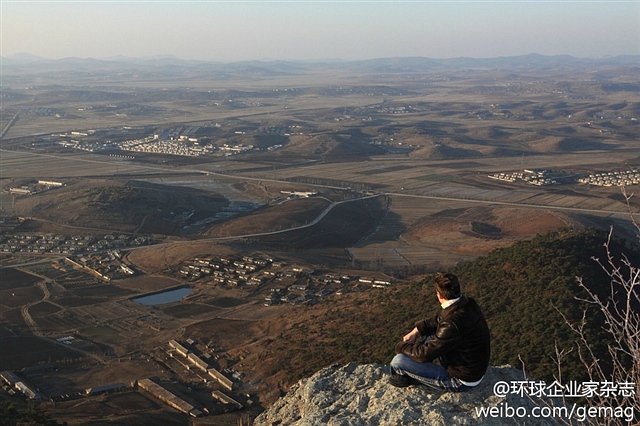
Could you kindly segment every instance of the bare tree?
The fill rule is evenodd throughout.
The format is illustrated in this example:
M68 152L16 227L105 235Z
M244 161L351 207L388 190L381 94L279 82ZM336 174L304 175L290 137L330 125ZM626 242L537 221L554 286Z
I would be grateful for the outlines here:
M584 298L575 298L594 307L604 315L604 330L612 339L608 347L609 359L600 359L594 352L594 342L590 341L586 331L586 308L583 314L582 320L577 324L571 322L563 315L565 321L578 336L577 348L579 357L591 382L596 383L608 390L595 392L586 398L588 405L597 416L586 419L594 424L626 425L640 422L640 260L637 256L631 259L624 254L615 259L611 249L612 228L604 245L606 249L606 260L593 258L610 278L610 293L602 299L585 284L582 277L577 278L578 284L588 295ZM631 220L638 232L636 236L640 243L640 228L630 208ZM630 197L622 190L629 206Z

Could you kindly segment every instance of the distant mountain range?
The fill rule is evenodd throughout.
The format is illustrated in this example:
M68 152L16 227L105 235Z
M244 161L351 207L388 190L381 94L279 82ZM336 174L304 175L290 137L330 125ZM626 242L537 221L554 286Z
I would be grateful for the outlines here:
M164 73L197 72L202 71L235 74L247 74L263 76L300 75L314 70L331 69L353 70L358 72L399 73L424 72L437 70L486 69L523 70L577 69L611 67L640 67L640 55L626 55L600 59L577 58L568 55L548 56L533 54L492 58L465 58L437 59L421 57L407 57L387 58L353 61L332 60L320 61L299 61L263 60L232 62L228 63L209 61L185 60L170 56L159 56L139 58L117 57L103 59L81 58L48 59L28 54L16 54L2 58L2 74L76 71L77 72L113 72L147 72L154 71Z

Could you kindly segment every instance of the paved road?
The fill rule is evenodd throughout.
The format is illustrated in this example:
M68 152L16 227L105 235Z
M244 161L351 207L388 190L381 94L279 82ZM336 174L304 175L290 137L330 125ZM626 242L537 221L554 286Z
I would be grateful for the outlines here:
M574 207L557 206L548 204L538 204L468 198L459 198L436 195L423 195L392 192L377 194L334 203L329 206L318 216L314 220L307 224L277 231L239 235L225 237L209 238L197 241L224 241L280 234L310 227L315 225L319 222L336 206L343 203L372 198L382 195L387 195L393 197L418 198L422 199L445 200L456 202L495 205L501 205L517 207L536 208L587 213L604 213L622 218L629 217L629 211L620 211ZM207 170L199 170L189 169L188 172L200 175L214 176L237 180L282 183L290 184L291 182L263 177L259 178L249 177L215 172ZM135 163L130 166L136 168L144 168L173 173L179 172L184 173L184 169L179 170L155 165L150 165ZM76 157L72 160L93 163L113 164L111 160L92 159ZM344 190L345 188L327 185L307 184L313 187ZM38 153L30 153L28 154L57 158L71 159L69 157ZM193 240L162 243L158 245L191 244ZM11 267L20 266L27 266L41 261L25 263L20 265L11 265ZM123 250L130 251L144 247L135 247ZM100 232L109 231L100 228ZM122 169L127 166L121 164ZM0 152L6 151L0 148Z
M392 192L385 194L400 197L410 197L428 199L447 200L461 202L485 204L504 205L523 207L544 208L549 209L580 212L586 213L629 214L629 211L617 211L585 208L523 203L503 201L497 201L468 198L460 198L432 195L423 195ZM172 174L189 172L198 175L204 175L246 181L252 181L282 183L291 184L289 181L274 179L270 179L266 177L250 177L216 172L208 170L188 169L181 168L177 169L156 165L137 163L129 164L131 168L148 169L160 172L167 172ZM113 161L98 159L81 158L77 156L72 158L67 156L39 153L26 152L20 151L22 153L39 156L92 163L108 164L113 165ZM328 185L312 184L305 184L309 186L328 189L333 189L344 190L345 188ZM0 149L0 152L15 152L8 150ZM119 168L126 168L127 165L119 164ZM246 236L258 236L261 234L255 234ZM232 238L242 238L242 236L237 236ZM284 230L281 232L286 232L289 230Z
M34 336L43 338L53 343L93 358L100 363L106 363L105 359L94 353L70 345L64 344L54 339L49 338L45 338L43 334L29 312L30 307L39 303L49 300L51 294L47 285L53 281L41 275L35 274L43 279L43 281L37 283L38 287L43 291L43 297L41 300L27 304L21 308L22 317ZM29 273L34 274L33 272L29 271Z
M312 221L304 225L298 226L276 231L240 235L225 237L221 237L211 238L214 240L223 240L238 239L256 237L274 235L293 231L308 228L317 224L335 207L341 204L375 198L379 197L381 195L379 194L345 200L337 202L334 202L328 206L325 210Z
M10 129L12 126L17 120L19 116L19 112L16 112L16 113L12 118L10 121L0 133L0 141Z
M124 248L120 251L127 252L152 247L159 247L172 245L191 244L195 242L212 241L226 241L265 236L280 234L297 230L308 228L314 226L318 223L335 207L341 204L357 201L375 198L381 195L377 194L332 203L312 221L306 224L276 231L265 232L222 237L214 237L194 240L174 241L155 244L152 246L144 246ZM12 265L0 265L0 269L5 268L11 268L22 267L51 262L52 260L65 258L67 256L61 256L54 258L50 257L35 261ZM101 232L106 232L106 230L101 230ZM104 251L110 251L110 249Z
M442 196L425 195L421 195L401 193L385 193L393 197L402 197L428 199L442 200L446 200L458 202L473 203L499 205L505 205L518 207L537 208L557 210L571 211L589 213L603 213L629 216L629 212L627 211L582 208L578 207L571 207L557 206L546 204L536 204L528 203L510 202L490 200L483 200L467 198L458 198Z

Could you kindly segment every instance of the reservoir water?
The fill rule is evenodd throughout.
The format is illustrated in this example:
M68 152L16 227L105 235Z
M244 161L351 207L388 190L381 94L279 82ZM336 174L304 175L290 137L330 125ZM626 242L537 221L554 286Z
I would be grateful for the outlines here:
M192 289L188 287L184 287L176 289L153 294L146 296L132 299L132 301L142 305L146 305L151 306L158 305L180 301L181 299L192 291Z

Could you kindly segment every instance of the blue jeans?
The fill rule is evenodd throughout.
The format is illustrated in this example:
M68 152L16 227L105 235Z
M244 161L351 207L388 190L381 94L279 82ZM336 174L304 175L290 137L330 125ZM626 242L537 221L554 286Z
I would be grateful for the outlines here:
M453 392L463 392L474 388L465 385L458 379L449 375L446 369L441 366L429 362L425 363L418 362L403 354L397 354L390 363L391 368L396 374L409 376L425 385L435 389Z
M453 392L463 392L474 388L464 384L458 379L449 375L447 371L444 367L428 362L419 362L404 354L396 354L392 360L390 366L392 373L409 376L425 385L435 389ZM434 336L429 336L422 341L424 345L427 341Z

